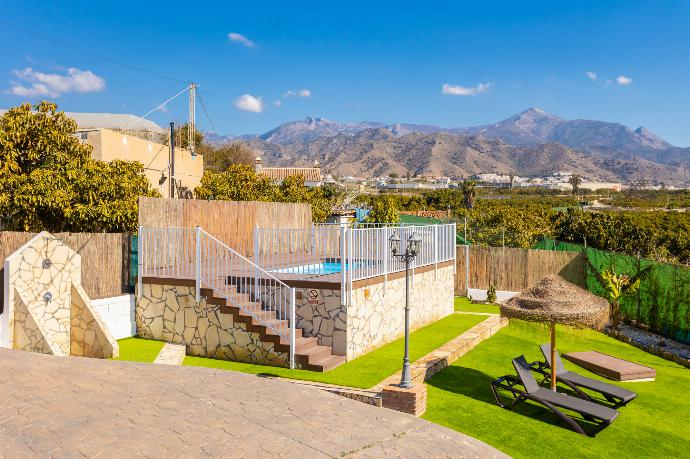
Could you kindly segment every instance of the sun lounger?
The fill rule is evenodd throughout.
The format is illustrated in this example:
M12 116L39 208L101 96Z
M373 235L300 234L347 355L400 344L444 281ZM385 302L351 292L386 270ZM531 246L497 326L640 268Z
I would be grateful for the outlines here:
M590 401L553 391L539 386L532 373L529 365L524 356L520 356L512 361L518 376L507 375L497 379L491 383L491 389L498 405L511 411L520 401L530 400L542 405L551 411L574 431L583 435L587 435L581 426L572 418L558 408L561 408L580 413L584 419L604 426L608 425L618 417L619 413L614 409L594 403ZM497 389L501 388L512 393L514 400L508 405L502 404ZM524 391L520 390L518 386L524 387Z
M636 393L609 383L587 377L571 371L566 370L561 359L559 354L556 354L555 369L556 367L556 380L563 383L577 393L579 397L590 401L594 401L591 397L582 390L582 388L591 390L599 393L608 401L618 407L626 404L637 397ZM551 347L549 343L539 346L547 362L536 362L530 365L531 369L544 375L546 381L550 381L551 373Z

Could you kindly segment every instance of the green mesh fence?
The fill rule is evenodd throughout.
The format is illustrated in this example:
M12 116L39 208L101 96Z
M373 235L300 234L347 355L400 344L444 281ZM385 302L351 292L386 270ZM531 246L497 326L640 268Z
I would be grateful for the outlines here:
M632 277L642 273L640 287L636 293L623 297L621 301L621 312L624 319L633 320L647 326L656 333L690 344L690 268L591 248L585 248L581 245L546 239L535 245L535 249L584 252L592 266L599 272L612 268L616 273L622 273ZM589 270L586 274L586 284L588 291L605 297L603 288L598 281L594 273Z
M132 288L136 285L138 277L138 235L132 235L131 238L130 263L130 267L129 284Z

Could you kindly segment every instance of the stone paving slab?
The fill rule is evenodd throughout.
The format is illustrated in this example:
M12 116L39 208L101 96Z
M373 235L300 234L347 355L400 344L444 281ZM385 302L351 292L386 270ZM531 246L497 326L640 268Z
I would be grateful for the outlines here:
M70 357L64 358L0 348L0 457L189 457L410 457L507 457L495 449L471 437L405 414L364 404L305 385L299 385L223 370Z
M159 364L170 365L181 365L186 355L186 346L184 345L169 343L165 343L161 350L157 356L153 363Z

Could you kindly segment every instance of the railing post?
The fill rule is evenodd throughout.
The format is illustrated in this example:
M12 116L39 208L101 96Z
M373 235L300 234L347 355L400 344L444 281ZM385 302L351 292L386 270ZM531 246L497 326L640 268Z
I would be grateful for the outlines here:
M434 280L437 280L438 254L438 247L439 243L438 232L438 225L434 225L433 227L434 229L433 233L434 255Z
M454 276L458 275L457 274L457 250L456 246L457 238L457 224L453 222L452 226L451 239L448 245L452 247L453 271Z
M137 298L141 299L142 293L142 288L143 280L142 282L143 272L143 249L142 251L143 243L143 237L144 227L139 225L139 231L137 241L137 279Z
M346 270L348 277L347 276L348 283L347 288L348 296L348 300L347 304L349 305L353 304L351 299L352 295L353 269L354 260L353 251L353 240L354 232L353 228L349 228L348 233L348 263L346 267L349 267L349 270Z
M254 234L254 259L256 267L255 271L254 294L254 298L259 298L260 287L259 282L259 258L258 260L259 254L259 229L258 225L256 225L253 232Z
M341 285L341 306L347 305L346 300L346 250L345 252L346 244L346 240L347 228L345 224L341 224L340 231L340 263Z
M296 301L295 288L291 286L290 291L290 305L291 303L290 312L290 348L289 352L290 368L293 369L295 368L295 340L296 318Z
M201 228L198 226L196 226L195 237L196 241L195 254L195 290L196 302L199 303L200 302L201 274L201 258L200 254L201 248L201 242L200 238L201 234Z
M383 246L382 254L383 258L383 264L384 286L383 285L384 296L387 292L388 274L389 269L388 262L388 255L389 251L388 242L389 235L388 234L388 227L384 227L380 229L383 236L381 243Z
M469 262L470 259L469 254L470 247L469 244L464 245L466 249L465 258L465 265L466 287L466 296L469 297L469 275L470 271Z

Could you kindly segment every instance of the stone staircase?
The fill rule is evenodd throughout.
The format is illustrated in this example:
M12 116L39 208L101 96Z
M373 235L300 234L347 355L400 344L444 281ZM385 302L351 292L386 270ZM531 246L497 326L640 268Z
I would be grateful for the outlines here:
M279 335L276 330L288 330L288 320L280 317L277 311L265 309L260 303L253 301L247 293L238 292L237 286L229 279L224 282L225 286L222 292L209 288L201 288L201 296L206 297L207 304L212 304L220 307L220 313L233 315L233 321L245 324L248 331L258 333L262 342L272 342L276 351L288 353L290 349L289 341ZM316 337L305 337L301 328L295 328L295 362L296 368L313 371L326 372L338 366L346 361L346 357L333 354L330 346L319 345ZM251 310L252 314L246 311Z

